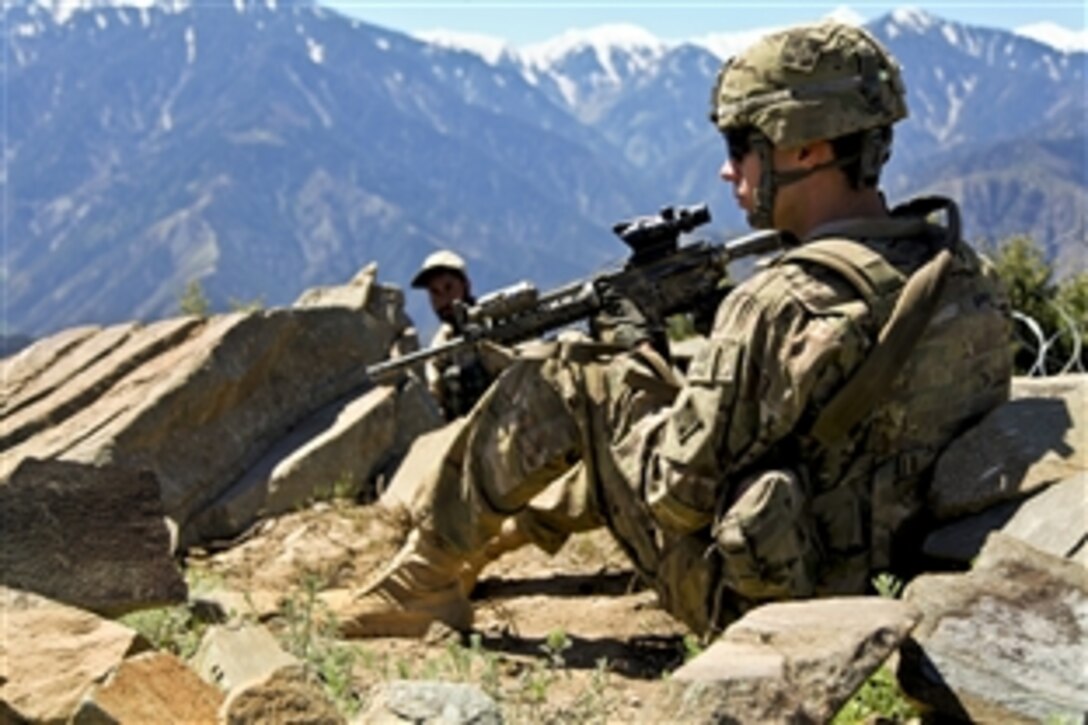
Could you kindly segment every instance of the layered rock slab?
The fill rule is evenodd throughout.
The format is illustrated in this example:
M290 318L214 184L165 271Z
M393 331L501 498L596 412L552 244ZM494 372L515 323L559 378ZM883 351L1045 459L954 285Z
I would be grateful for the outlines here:
M33 722L67 722L74 713L82 697L94 683L102 679L126 658L150 649L150 644L133 630L83 610L58 603L31 593L0 586L0 629L4 634L0 639L0 714L6 707L10 717Z
M902 652L897 673L903 690L941 715L978 722L1079 722L1088 712L1088 689L1085 684L1088 631L1088 571L1080 564L1046 554L1008 535L992 534L971 572L964 574L924 575L912 581L903 597L926 614Z
M896 649L918 620L918 613L905 602L877 597L843 597L769 604L753 610L731 626L707 650L672 674L669 693L657 714L663 718L702 723L739 722L828 722L852 694Z
M113 617L133 610L185 601L188 589L172 556L170 537L163 515L158 483L153 474L113 466L93 467L62 461L23 460L5 485L0 485L0 584L37 593L50 598Z

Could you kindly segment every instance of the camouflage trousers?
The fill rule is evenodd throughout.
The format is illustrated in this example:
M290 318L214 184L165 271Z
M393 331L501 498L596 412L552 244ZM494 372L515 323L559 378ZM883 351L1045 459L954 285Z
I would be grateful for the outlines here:
M656 589L663 606L697 632L712 630L712 611L721 611L716 602L716 558L706 554L713 544L707 536L672 536L654 521L632 477L623 473L630 445L628 436L637 421L669 405L677 390L651 365L634 355L615 355L612 349L585 343L544 344L509 366L476 405L441 460L420 521L452 553L467 557L481 550L509 517L518 517L533 541L548 549L546 531L551 531L556 550L570 533L606 524L631 558L640 575Z

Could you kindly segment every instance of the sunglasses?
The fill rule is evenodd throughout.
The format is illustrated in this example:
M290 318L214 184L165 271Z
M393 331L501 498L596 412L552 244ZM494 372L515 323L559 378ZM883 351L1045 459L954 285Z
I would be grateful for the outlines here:
M752 141L755 129L748 127L728 128L723 134L726 143L728 156L731 162L735 164L740 164L743 160L753 149Z

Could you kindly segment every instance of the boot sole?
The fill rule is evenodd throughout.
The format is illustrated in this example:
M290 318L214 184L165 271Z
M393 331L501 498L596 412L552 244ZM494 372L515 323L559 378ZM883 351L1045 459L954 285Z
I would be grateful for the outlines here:
M341 635L348 638L387 637L409 637L416 638L424 636L434 622L440 622L458 631L463 632L471 630L474 617L470 606L466 611L458 612L454 614L445 613L441 614L425 611L401 611L384 613L378 612L361 616L341 623L339 627Z

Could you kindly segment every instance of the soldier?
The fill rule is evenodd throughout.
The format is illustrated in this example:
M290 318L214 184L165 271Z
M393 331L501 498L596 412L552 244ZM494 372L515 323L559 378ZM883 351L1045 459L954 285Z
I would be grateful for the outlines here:
M429 359L425 367L426 382L447 420L452 420L468 412L494 379L499 371L498 366L489 367L476 349L470 348L457 353ZM471 305L475 303L465 262L460 256L450 250L439 250L428 256L411 282L411 287L427 290L432 308L441 324L431 343L432 347L449 341L461 333L456 310L457 304Z
M1007 305L991 276L959 235L957 210L948 200L923 199L889 210L877 185L890 151L893 125L907 115L899 68L887 51L864 30L831 21L770 34L724 65L713 88L711 119L724 136L728 154L720 173L753 226L789 232L800 243L741 284L720 304L707 345L693 358L684 381L673 381L668 368L649 346L611 357L592 345L555 345L510 365L472 411L456 444L436 466L438 481L429 513L374 582L337 606L345 636L419 635L436 619L458 628L471 627L472 608L456 582L457 569L555 477L581 461L599 511L665 609L703 635L712 635L749 607L770 600L864 591L875 572L912 564L911 532L923 513L925 477L947 443L1007 398L1010 378Z

